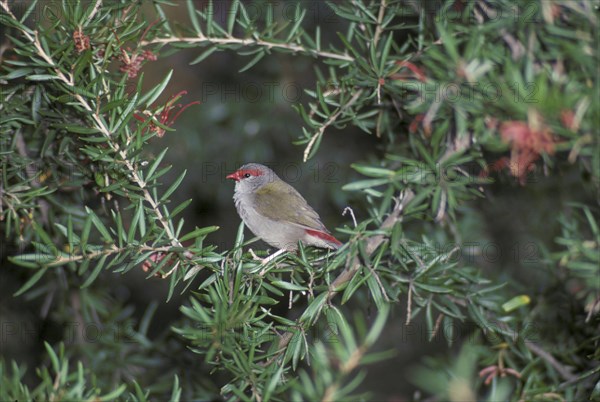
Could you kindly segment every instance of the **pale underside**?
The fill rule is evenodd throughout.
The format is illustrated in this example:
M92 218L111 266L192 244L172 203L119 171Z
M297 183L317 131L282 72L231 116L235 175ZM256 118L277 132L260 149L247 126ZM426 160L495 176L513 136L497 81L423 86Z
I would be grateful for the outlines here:
M293 196L297 202L295 207L289 204L281 204L271 193L260 188L247 198L253 197L252 207L245 197L234 196L235 204L239 214L248 228L257 236L273 247L292 251L297 249L299 240L305 244L325 248L331 248L330 244L320 238L307 234L306 229L329 233L320 220L319 216L293 187L285 183L284 191ZM285 216L285 220L279 219Z

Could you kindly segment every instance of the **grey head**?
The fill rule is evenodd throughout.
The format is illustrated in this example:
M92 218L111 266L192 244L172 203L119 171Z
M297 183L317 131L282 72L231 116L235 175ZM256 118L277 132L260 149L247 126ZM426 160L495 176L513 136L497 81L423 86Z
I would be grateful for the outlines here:
M235 181L235 189L236 193L247 194L252 193L265 184L280 180L273 170L264 165L256 163L247 163L239 168L237 171L225 177Z

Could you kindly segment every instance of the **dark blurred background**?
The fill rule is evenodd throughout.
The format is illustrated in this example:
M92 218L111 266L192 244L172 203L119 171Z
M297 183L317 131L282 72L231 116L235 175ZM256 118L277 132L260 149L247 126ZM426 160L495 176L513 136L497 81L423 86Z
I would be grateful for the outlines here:
M190 49L146 64L143 68L145 87L155 86L172 69L175 74L157 104L165 103L170 96L185 90L188 94L179 101L183 104L198 100L202 103L192 106L183 113L174 126L177 130L151 140L151 148L155 156L168 146L163 165L173 165L172 170L161 180L167 184L187 169L187 175L173 199L174 205L191 198L193 203L185 210L186 229L215 225L222 228L207 238L222 251L232 247L240 221L233 204L233 184L224 177L245 162L257 162L269 165L285 180L297 188L320 214L325 224L334 232L336 227L352 226L349 215L342 216L343 208L351 206L359 220L366 215L366 207L355 195L340 190L343 185L359 177L348 165L381 154L380 140L353 127L327 129L317 155L306 163L302 162L303 145L293 145L302 133L303 122L292 106L309 101L304 89L314 89L317 68L326 69L316 58L276 53L264 58L248 71L238 72L250 60L227 51L214 53L196 66L188 64L202 53L197 49ZM589 202L596 197L581 186L582 174L574 168L550 179L539 176L525 188L509 177L500 178L501 183L486 188L487 198L467 204L458 232L469 235L462 238L463 244L496 243L502 254L481 255L481 249L462 247L460 258L485 270L499 281L510 275L522 278L523 290L534 293L555 285L546 281L540 269L560 230L554 211L563 209L564 203L578 199ZM396 357L370 367L363 389L375 392L376 397L399 401L411 394L412 387L407 379L412 367L425 356L448 349L448 336L442 332L430 343L424 322L418 320L406 326L406 305L399 304L379 346L380 350L395 349ZM0 322L2 326L0 352L4 357L35 367L41 352L38 339L60 339L62 329L46 325L50 321L41 318L49 300L37 299L26 305L12 295L21 284L18 270L4 260L0 273ZM169 284L160 280L146 279L143 272L134 270L124 276L113 274L115 296L136 306L136 315L140 316L152 301L165 299ZM310 1L302 5L309 11L305 21L308 32L320 24L323 43L339 43L336 32L343 28L324 3ZM169 304L160 303L149 335L163 331L179 313L178 309L188 296L175 295ZM553 312L554 323L568 322L570 311L569 298L565 297L564 311ZM168 7L173 19L188 23L187 11L182 2L181 7ZM6 325L18 317L27 329L25 337L15 337L13 332L20 330ZM471 335L471 325L455 328L453 339L458 340ZM415 228L415 232L435 233L435 223L429 227ZM284 20L286 9L282 2L275 17ZM253 248L266 249L266 245L262 243ZM557 290L556 297L565 296Z

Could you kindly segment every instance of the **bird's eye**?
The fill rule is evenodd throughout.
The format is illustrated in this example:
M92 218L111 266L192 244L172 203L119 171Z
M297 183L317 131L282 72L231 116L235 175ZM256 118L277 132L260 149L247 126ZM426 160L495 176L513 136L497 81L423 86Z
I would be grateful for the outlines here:
M250 178L251 176L251 174L249 173L247 173L245 174L244 175L245 178Z

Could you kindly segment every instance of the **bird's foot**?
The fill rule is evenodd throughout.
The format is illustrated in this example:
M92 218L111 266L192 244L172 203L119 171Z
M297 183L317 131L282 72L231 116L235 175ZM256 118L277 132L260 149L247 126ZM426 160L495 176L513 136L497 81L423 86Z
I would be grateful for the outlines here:
M257 256L251 247L249 250L249 252L253 258L253 260L258 261L262 261L263 259Z
M265 266L279 256L287 251L288 250L282 249L281 249L274 253L269 256L262 258L256 255L252 249L249 249L249 251L255 261L260 261L261 265ZM264 268L261 272L261 275L265 274L264 273Z

